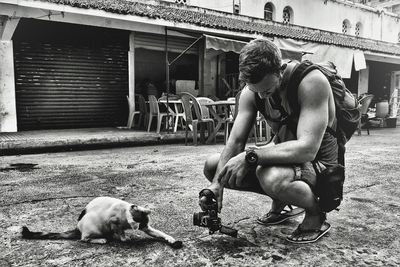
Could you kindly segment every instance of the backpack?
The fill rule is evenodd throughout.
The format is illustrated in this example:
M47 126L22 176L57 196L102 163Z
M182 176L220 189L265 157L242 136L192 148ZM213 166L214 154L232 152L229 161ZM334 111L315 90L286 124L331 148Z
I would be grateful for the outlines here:
M329 81L334 98L336 113L336 131L328 126L327 131L336 137L338 146L338 164L332 167L329 167L323 170L313 162L317 175L317 182L315 188L312 188L319 201L322 211L327 212L337 208L340 204L343 198L343 186L345 178L344 166L345 164L345 145L357 129L361 118L360 105L357 100L346 87L342 79L337 73L335 65L331 62L319 64L315 64L310 61L305 60L293 68L287 80L282 81L282 86L287 86L288 92L287 94L289 105L293 110L292 114L299 114L300 108L298 102L298 87L303 78L311 71L317 69L322 72ZM291 121L289 117L289 125ZM297 124L294 126L297 128Z
M327 131L337 138L339 149L338 162L344 166L345 164L344 159L345 145L357 129L361 118L360 105L358 101L346 87L341 77L337 73L336 66L331 62L315 64L308 60L303 61L293 68L287 81L283 81L282 84L288 88L288 99L289 105L293 110L293 114L299 114L298 93L297 89L303 78L311 71L317 69L321 71L329 81L332 91L334 97L336 113L336 131L328 126Z

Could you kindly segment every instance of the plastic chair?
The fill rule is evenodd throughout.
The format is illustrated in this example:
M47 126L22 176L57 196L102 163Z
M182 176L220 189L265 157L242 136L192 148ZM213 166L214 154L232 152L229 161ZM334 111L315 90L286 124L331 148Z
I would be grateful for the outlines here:
M145 100L143 96L139 94L136 94L134 99L132 96L126 96L128 101L129 110L129 114L128 118L127 127L129 129L133 127L134 127L135 121L135 116L139 114L138 124L140 128L142 121L144 125L145 123L147 113ZM135 98L137 98L138 105L135 105Z
M141 113L140 117L139 118L139 127L143 121L144 128L148 127L147 126L147 124L149 113L149 111L148 111L146 102L144 96L140 94L137 94L138 103L139 105L139 109Z
M130 129L134 124L134 116L140 114L140 112L139 110L135 110L135 98L132 96L128 96L127 94L126 98L127 97L129 112L127 124L127 128Z
M205 118L202 114L200 105L197 100L192 94L183 92L185 93L181 93L181 99L183 107L185 114L185 120L186 124L185 129L185 145L187 145L188 133L190 126L193 133L193 142L196 146L198 144L197 140L198 134L198 126L200 126L201 140L204 136L204 125L208 131L208 137L215 131L215 124L213 119L209 118ZM214 138L214 143L216 143L216 138Z
M174 130L174 132L177 132L177 128L179 123L179 121L181 121L181 125L183 129L183 122L185 118L185 113L183 109L183 106L181 107L177 105L175 105L176 108L175 113L176 117L175 115Z
M255 141L255 145L258 145L258 141L262 142L265 141L270 141L271 137L271 128L268 124L266 120L263 115L259 112L257 112L256 122L255 123L253 128ZM259 132L259 136L258 134ZM265 132L265 136L264 134Z
M182 123L180 124L182 127L182 129L184 124L183 122L185 118L185 115L182 104L174 102L174 103L169 102L170 106L172 103L174 106L172 110L171 108L169 109L173 111L175 119L174 122L174 127L173 132L176 133L177 131L178 125L180 121ZM170 95L169 97L169 101L173 101L180 100L180 96L176 95ZM165 95L159 98L159 102L162 101L165 106L167 105L166 102L166 97Z
M375 95L369 94L365 94L358 100L360 104L361 119L358 126L358 135L361 135L361 127L363 127L367 129L367 133L369 136L370 132L369 134L370 119L368 115L368 110L374 96Z
M228 118L225 123L224 136L224 144L226 144L228 140L230 133L231 129L231 125L232 127L237 116L239 105L239 103L241 91L239 91L234 98L229 98L226 100L231 101L235 100L235 105L233 105L229 108L231 108L232 117Z
M211 118L209 110L209 108L203 105L206 104L212 103L215 101L211 99L206 97L196 97L196 99L198 102L200 106L201 110L201 116L203 119L207 119Z
M154 95L150 95L148 96L149 100L149 109L150 109L148 117L148 127L147 131L149 132L151 127L153 117L157 117L157 127L156 132L159 133L161 129L161 126L162 120L165 116L166 118L166 125L168 125L168 117L166 112L160 112L159 105L159 104L156 97ZM176 115L172 113L168 114L173 117Z

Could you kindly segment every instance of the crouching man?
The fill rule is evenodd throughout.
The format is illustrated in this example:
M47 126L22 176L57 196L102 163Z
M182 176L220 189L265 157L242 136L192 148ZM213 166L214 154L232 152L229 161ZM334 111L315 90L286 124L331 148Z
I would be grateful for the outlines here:
M316 241L330 230L330 226L326 221L326 215L321 210L311 188L316 182L316 174L312 162L316 163L322 168L337 164L338 149L336 139L327 129L335 125L335 104L329 82L319 70L313 70L302 79L298 87L297 96L298 109L289 106L288 91L286 84L290 83L290 72L295 63L282 64L280 51L271 41L258 39L250 42L241 51L239 61L240 79L247 84L242 91L240 96L238 113L228 141L221 154L209 157L205 163L204 174L211 183L208 188L214 193L217 199L219 211L221 210L224 188L249 191L267 195L272 198L272 205L269 212L257 220L264 225L277 224L290 217L298 215L305 209L305 216L303 221L293 233L287 237L288 241L296 243L310 243ZM275 136L272 143L264 147L245 149L246 142L255 122L256 116L258 111L262 113L272 127ZM294 205L304 209L288 210L284 208L288 205Z

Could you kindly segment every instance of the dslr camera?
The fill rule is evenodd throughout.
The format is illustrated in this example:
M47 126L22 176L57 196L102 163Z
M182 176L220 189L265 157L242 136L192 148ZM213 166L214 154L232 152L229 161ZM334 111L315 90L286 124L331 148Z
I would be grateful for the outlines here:
M221 220L218 216L218 204L216 198L214 194L211 190L207 189L203 189L199 194L199 204L203 212L194 213L193 218L193 224L197 226L203 227L207 227L209 229L209 233L212 234L218 231L223 234L225 234L233 237L237 237L238 230L225 226L221 225Z

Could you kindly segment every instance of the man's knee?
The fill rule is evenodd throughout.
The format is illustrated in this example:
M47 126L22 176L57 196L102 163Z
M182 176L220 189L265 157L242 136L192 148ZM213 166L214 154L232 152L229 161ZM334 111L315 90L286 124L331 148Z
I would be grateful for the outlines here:
M294 172L293 168L287 167L286 166L282 167L271 166L267 167L258 166L256 170L256 175L263 190L269 195L277 196L286 190L286 188L293 180L294 176Z
M209 157L208 157L205 163L203 172L206 178L211 182L214 177L218 164L220 156L220 154L215 154Z

